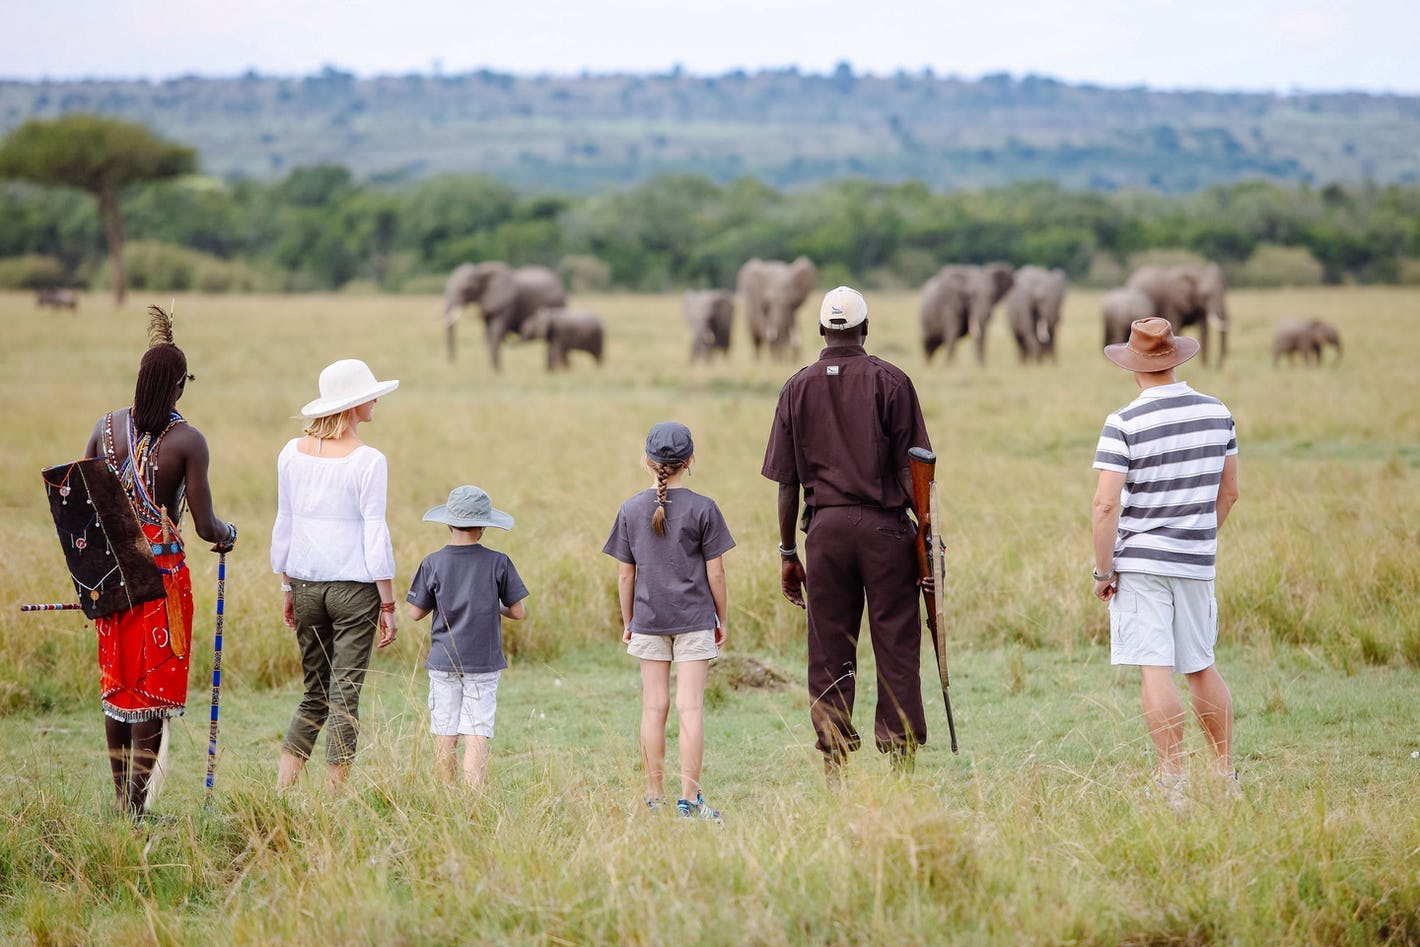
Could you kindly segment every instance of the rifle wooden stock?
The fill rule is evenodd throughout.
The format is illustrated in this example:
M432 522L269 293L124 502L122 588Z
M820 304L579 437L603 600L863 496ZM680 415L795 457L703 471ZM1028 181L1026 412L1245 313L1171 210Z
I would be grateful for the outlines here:
M913 491L913 504L918 523L916 546L919 578L932 578L933 591L923 590L927 626L932 638L948 725L952 753L959 753L959 747L949 693L949 675L945 644L945 629L940 627L938 597L944 574L942 558L944 548L939 539L935 483L936 454L924 448L914 447L909 450L909 466Z

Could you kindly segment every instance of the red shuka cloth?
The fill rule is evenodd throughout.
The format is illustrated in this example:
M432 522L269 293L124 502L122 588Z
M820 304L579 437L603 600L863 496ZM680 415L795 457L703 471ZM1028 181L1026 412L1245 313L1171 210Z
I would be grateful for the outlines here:
M162 552L154 557L163 575L167 598L143 603L131 609L94 620L97 631L103 713L119 721L132 722L181 715L185 709L190 665L193 606L191 578L183 553ZM182 627L169 630L169 601L175 596ZM141 528L152 543L162 543L162 527L144 523ZM180 655L173 649L172 632L178 633Z

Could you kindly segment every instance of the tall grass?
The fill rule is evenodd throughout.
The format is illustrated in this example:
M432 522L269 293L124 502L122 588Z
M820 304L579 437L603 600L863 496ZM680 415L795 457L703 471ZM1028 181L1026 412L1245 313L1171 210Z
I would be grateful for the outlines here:
M678 301L672 297L589 296L609 327L607 363L547 376L539 348L506 348L503 373L489 371L474 317L465 322L459 362L443 359L434 299L179 296L177 334L198 376L180 406L211 443L215 507L243 530L228 564L222 754L217 809L199 815L205 728L199 709L211 663L201 630L212 613L214 564L194 551L198 622L192 712L178 726L167 808L179 821L131 833L107 818L91 627L72 613L20 616L13 603L71 597L44 504L39 468L75 457L100 411L127 403L143 341L142 306L38 315L27 296L0 295L8 338L0 384L7 410L0 488L7 538L0 556L0 782L7 842L0 842L0 937L48 943L865 942L1415 942L1420 939L1420 832L1414 820L1414 688L1420 660L1420 419L1415 410L1414 290L1353 289L1234 292L1230 359L1222 372L1189 363L1182 377L1228 403L1238 418L1243 496L1221 539L1222 667L1237 695L1239 747L1251 798L1226 818L1201 788L1197 816L1179 822L1139 796L1151 749L1138 718L1136 677L1108 668L1106 613L1088 594L1090 459L1104 414L1133 397L1131 379L1099 356L1098 293L1070 295L1057 365L1019 366L1002 325L993 325L987 364L922 365L910 294L874 296L870 348L914 374L938 455L951 559L946 597L963 757L928 744L915 779L897 783L865 752L842 799L822 791L802 690L802 614L778 599L774 486L757 475L776 393L792 367L753 360L740 328L728 362L690 368ZM532 591L528 619L505 628L513 665L501 694L492 788L482 801L447 791L431 778L418 625L374 661L362 748L351 790L331 797L314 785L280 798L268 788L300 669L265 553L274 507L274 460L324 364L347 355L365 358L379 376L403 379L363 433L390 458L390 520L402 584L444 535L419 517L461 482L481 484L518 525L486 539L512 556ZM792 682L783 688L740 689L712 672L707 787L729 816L724 830L647 817L639 805L636 674L619 651L613 563L599 553L618 503L650 482L637 463L646 428L668 417L692 426L699 460L689 486L717 498L740 545L728 555L730 651L770 663ZM1270 327L1289 315L1315 315L1339 324L1347 352L1339 367L1270 366Z

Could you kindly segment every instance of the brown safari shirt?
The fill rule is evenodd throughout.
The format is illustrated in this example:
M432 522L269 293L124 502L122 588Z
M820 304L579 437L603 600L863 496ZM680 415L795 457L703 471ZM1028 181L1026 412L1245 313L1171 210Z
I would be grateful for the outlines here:
M896 510L910 504L897 472L909 466L908 449L915 446L931 449L918 398L910 378L894 365L867 353L862 346L830 346L823 349L817 361L800 370L785 383L779 396L761 474L780 484L802 484L805 504L812 507L866 505Z

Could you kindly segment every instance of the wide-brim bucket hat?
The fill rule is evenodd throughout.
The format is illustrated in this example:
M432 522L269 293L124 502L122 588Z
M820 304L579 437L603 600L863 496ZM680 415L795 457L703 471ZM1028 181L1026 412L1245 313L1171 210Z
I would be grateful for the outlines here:
M1108 345L1104 349L1105 357L1126 370L1149 373L1168 370L1182 364L1196 355L1200 347L1199 341L1190 337L1175 335L1168 320L1158 317L1151 317L1132 322L1128 342Z
M446 503L432 508L423 515L423 521L435 522L461 528L492 527L508 530L514 527L514 519L509 513L495 509L487 492L477 486L465 485L456 488L451 492Z
M329 365L320 372L319 383L320 397L307 403L301 410L302 416L308 418L326 417L349 409L390 393L400 385L398 380L378 381L364 361L357 359L342 359Z

